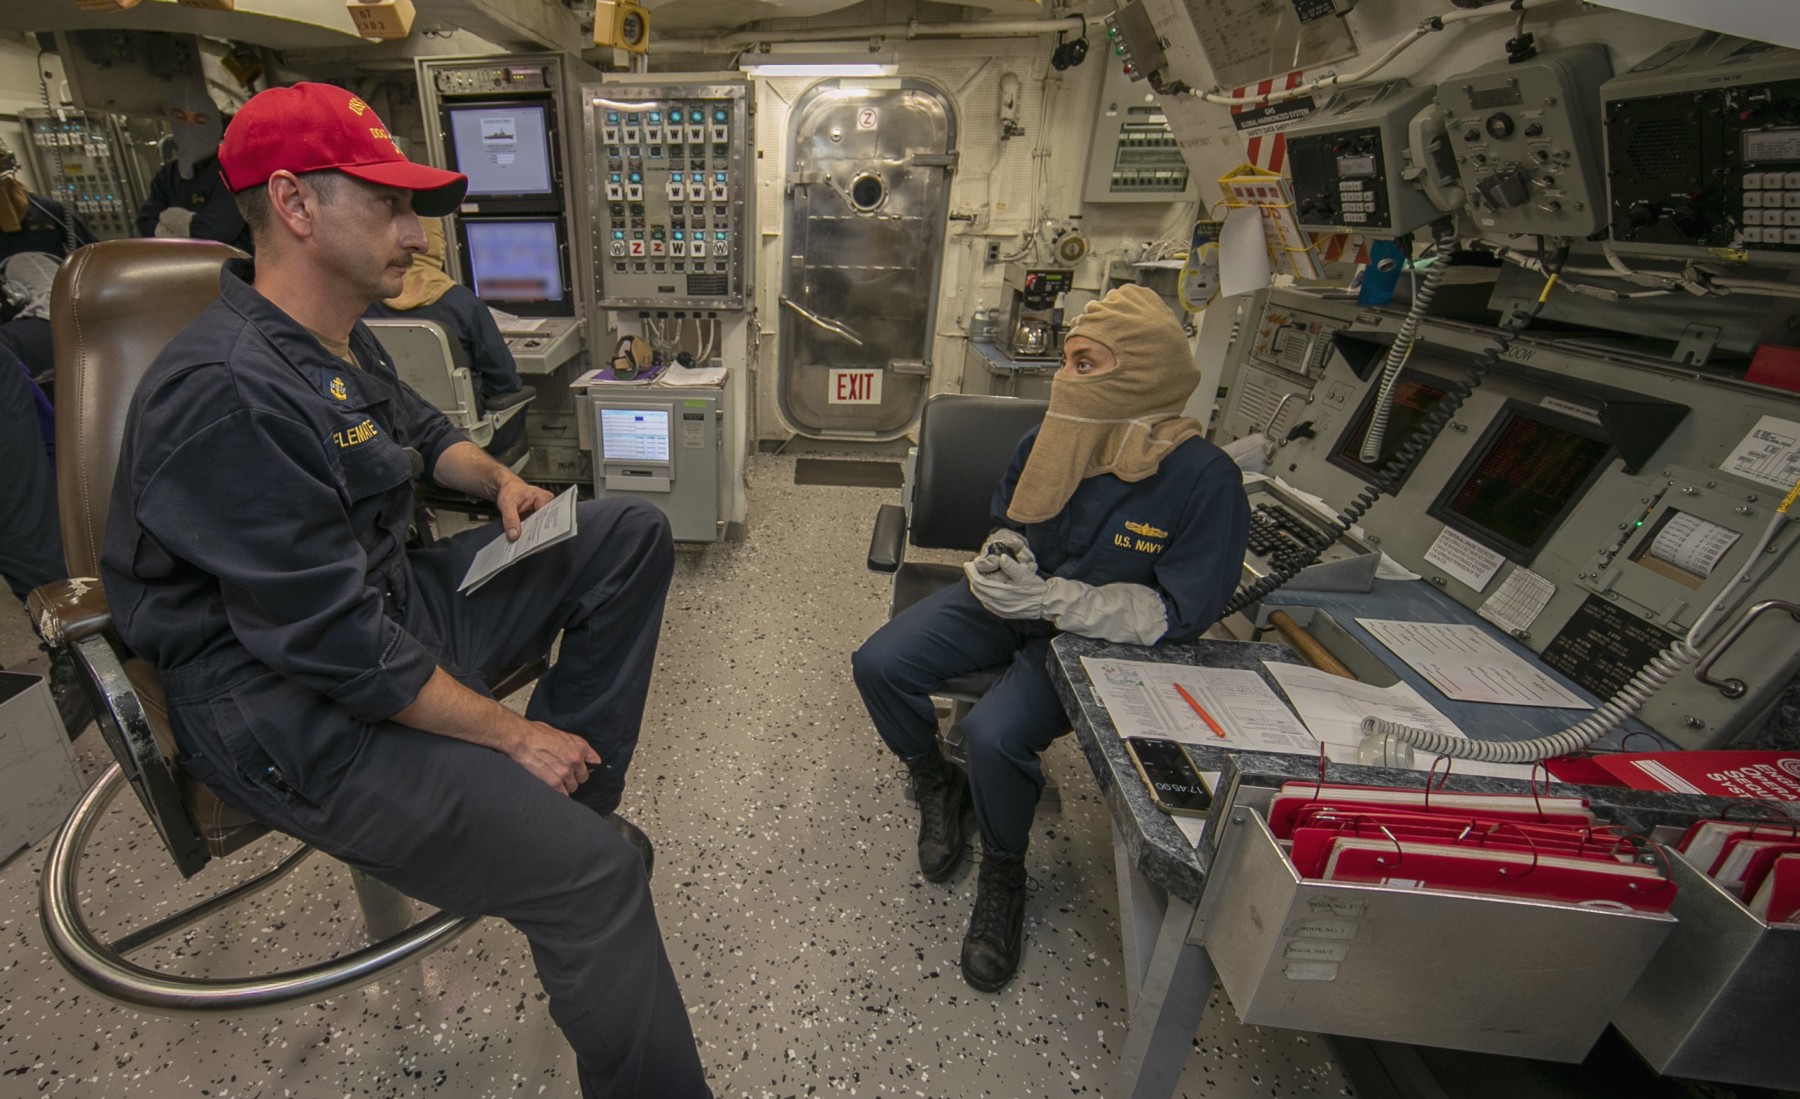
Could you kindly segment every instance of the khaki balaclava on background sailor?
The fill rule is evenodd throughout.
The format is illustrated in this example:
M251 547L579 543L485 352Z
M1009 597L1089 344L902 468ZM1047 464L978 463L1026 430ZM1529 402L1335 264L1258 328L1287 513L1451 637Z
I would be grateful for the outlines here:
M1096 376L1055 375L1045 420L1017 484L1006 514L1014 521L1029 523L1046 521L1060 512L1084 478L1109 473L1129 483L1154 475L1163 458L1179 444L1204 432L1198 421L1179 415L1201 379L1186 337L1166 303L1150 289L1136 284L1123 286L1088 304L1069 328L1067 337L1082 336L1108 347L1118 361L1117 369Z

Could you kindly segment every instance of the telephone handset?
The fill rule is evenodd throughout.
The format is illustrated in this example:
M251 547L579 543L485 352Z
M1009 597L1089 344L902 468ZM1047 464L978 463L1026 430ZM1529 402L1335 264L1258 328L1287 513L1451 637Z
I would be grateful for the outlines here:
M1428 104L1412 117L1408 124L1408 150L1410 165L1402 173L1403 178L1418 185L1431 203L1440 210L1449 213L1459 210L1465 205L1466 193L1460 182L1454 152L1449 138L1446 113L1437 104Z

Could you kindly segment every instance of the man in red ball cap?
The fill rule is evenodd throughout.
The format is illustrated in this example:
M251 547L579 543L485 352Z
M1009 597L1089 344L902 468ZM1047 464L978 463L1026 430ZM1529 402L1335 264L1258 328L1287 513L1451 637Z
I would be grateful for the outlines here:
M133 650L160 669L183 766L232 805L446 911L502 916L526 934L555 1018L576 1051L583 1096L709 1097L682 999L661 941L648 884L650 841L616 813L640 724L673 557L666 519L651 505L614 499L577 505L577 533L464 595L456 590L492 526L408 551L413 475L494 501L507 537L553 497L496 463L408 388L359 318L372 301L395 295L425 239L418 216L454 211L467 187L463 176L407 161L371 107L343 88L305 83L259 93L236 114L219 149L219 164L255 239L256 259L226 265L219 299L168 345L147 373L131 404L101 568L117 627ZM560 633L560 660L539 681L523 716L493 701L483 684L500 670L544 656Z

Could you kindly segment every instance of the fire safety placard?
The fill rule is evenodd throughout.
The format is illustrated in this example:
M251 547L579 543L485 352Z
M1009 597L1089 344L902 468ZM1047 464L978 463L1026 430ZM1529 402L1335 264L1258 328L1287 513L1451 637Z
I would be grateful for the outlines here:
M828 374L828 404L880 404L882 400L882 372L878 369L829 369Z

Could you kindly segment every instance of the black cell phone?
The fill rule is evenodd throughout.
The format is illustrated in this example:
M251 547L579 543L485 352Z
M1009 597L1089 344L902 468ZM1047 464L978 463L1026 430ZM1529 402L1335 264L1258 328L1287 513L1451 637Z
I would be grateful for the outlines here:
M1177 741L1158 738L1127 737L1124 744L1149 792L1153 804L1166 813L1204 817L1211 804L1212 797L1191 760Z
M1016 547L1009 543L1000 541L994 541L987 544L985 548L985 555L1002 555L1015 560L1018 559Z

